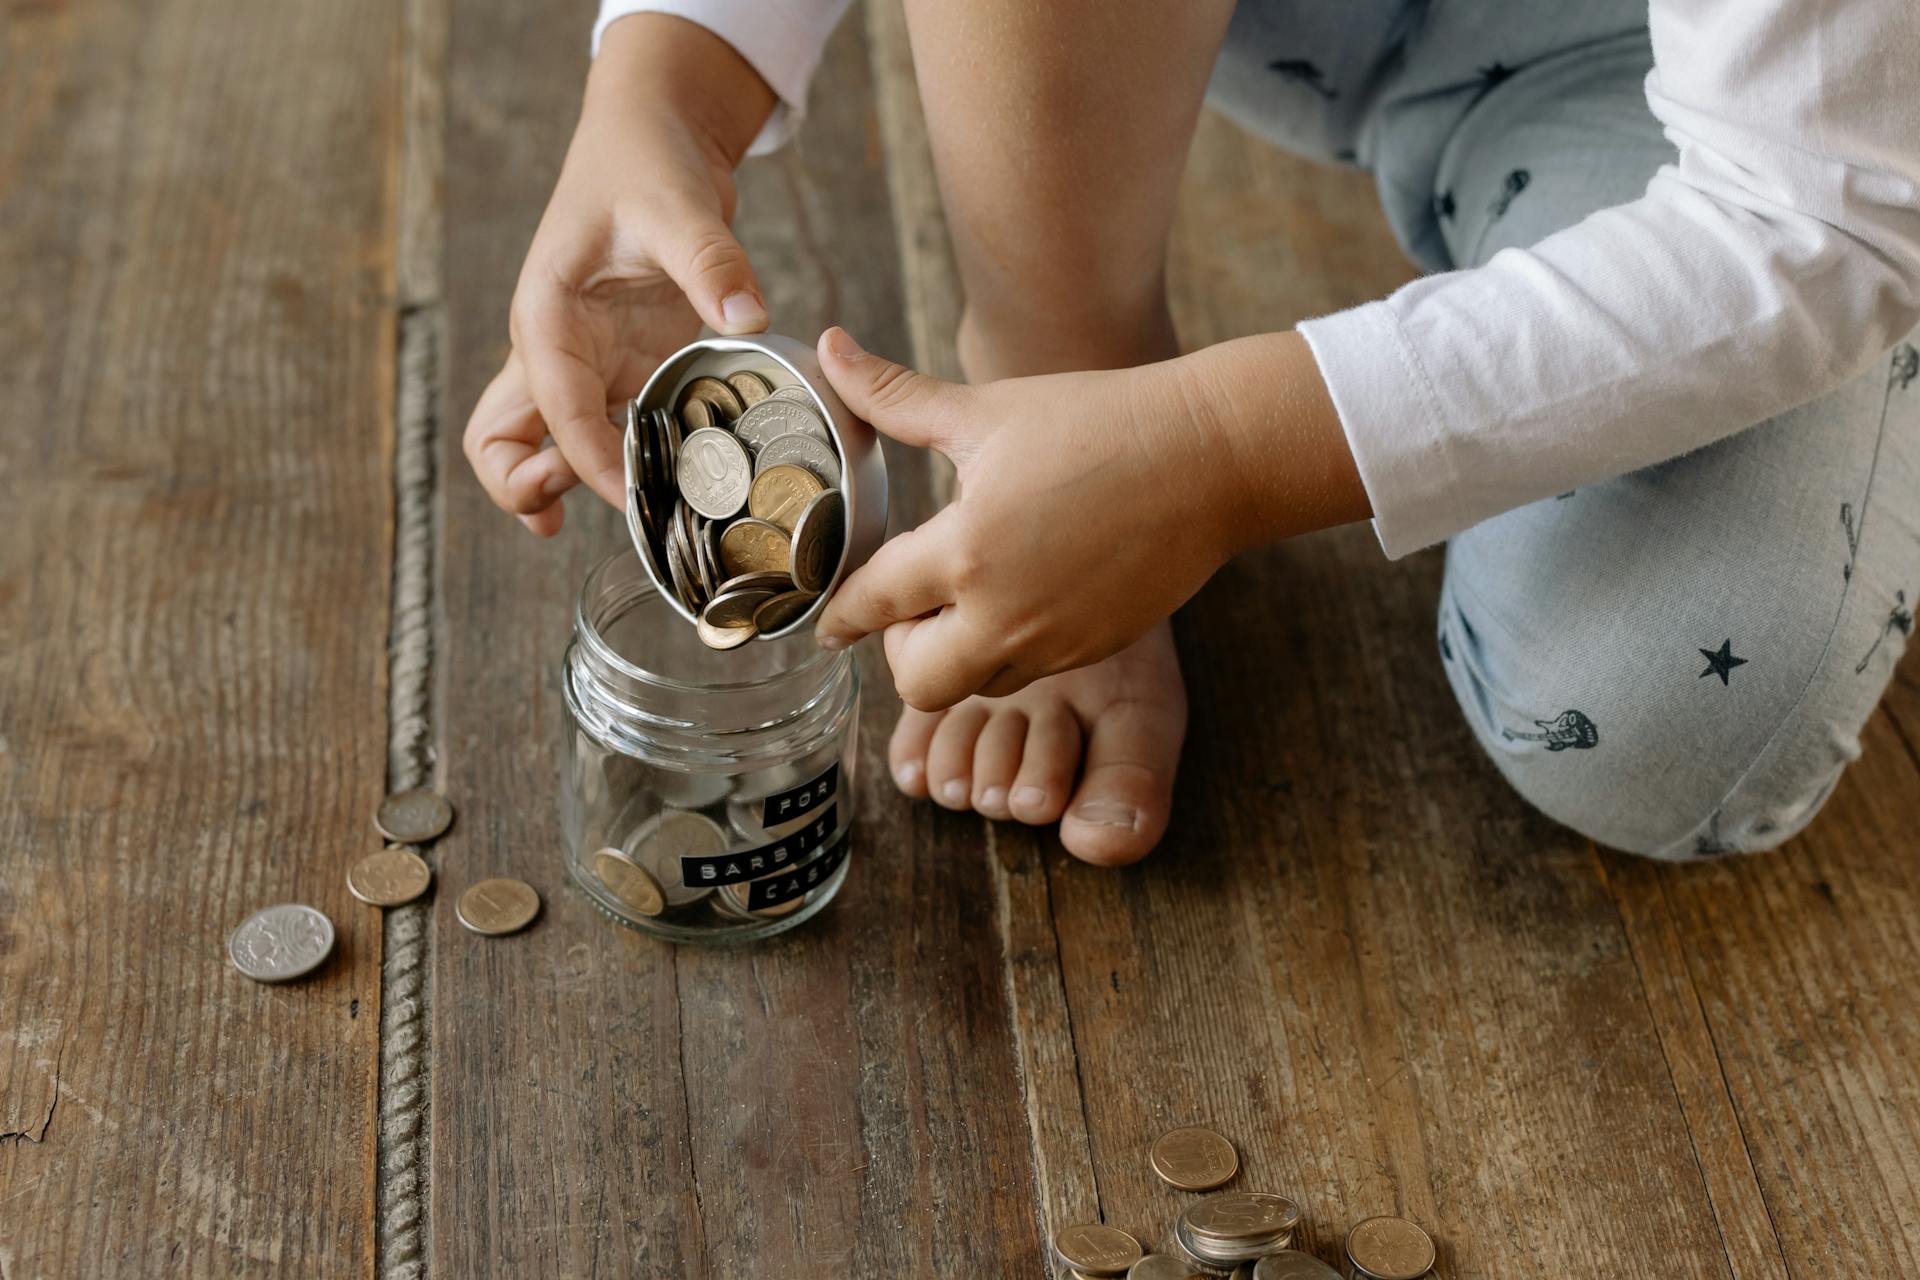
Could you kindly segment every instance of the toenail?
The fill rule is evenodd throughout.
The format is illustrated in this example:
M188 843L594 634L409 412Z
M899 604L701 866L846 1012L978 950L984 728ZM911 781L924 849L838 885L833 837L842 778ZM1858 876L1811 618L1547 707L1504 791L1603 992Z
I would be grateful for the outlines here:
M1000 810L1006 807L1007 792L1006 788L999 786L991 786L984 791L980 798L979 807L985 809Z
M1116 827L1132 830L1137 826L1138 811L1115 801L1085 801L1073 810L1070 816L1079 821L1097 825Z
M894 769L894 776L898 785L903 788L910 788L918 783L922 775L922 767L918 762L909 761L898 764Z
M966 781L958 778L947 780L941 787L941 794L944 800L950 804L958 805L966 800L968 789Z
M1048 796L1045 790L1032 786L1023 786L1014 790L1011 797L1013 804L1021 808L1031 810L1041 809L1047 804Z

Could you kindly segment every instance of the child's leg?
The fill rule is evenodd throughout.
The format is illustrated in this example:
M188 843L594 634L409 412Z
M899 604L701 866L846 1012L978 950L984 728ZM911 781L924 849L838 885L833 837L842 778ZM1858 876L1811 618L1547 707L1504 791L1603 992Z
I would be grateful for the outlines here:
M1831 790L1904 649L1920 587L1920 357L1906 344L1848 386L1693 455L1499 516L1453 541L1440 613L1441 657L1468 721L1509 782L1543 811L1610 846L1672 859L1771 848L1807 824ZM1505 247L1526 246L1596 210L1632 199L1675 153L1644 106L1641 85L1650 61L1642 35L1523 66L1487 93L1454 130L1437 173L1438 227L1459 266L1477 265Z
M1176 354L1163 280L1167 237L1180 170L1232 4L1219 0L1177 4L1010 0L908 0L916 69L967 303L959 344L963 369L974 380L1140 364ZM903 790L928 793L945 806L1038 823L1059 820L1065 846L1092 862L1127 862L1148 852L1164 830L1187 711L1169 632L1163 624L1131 649L1099 665L1039 681L1011 698L974 698L944 713L905 712L893 738L892 763Z

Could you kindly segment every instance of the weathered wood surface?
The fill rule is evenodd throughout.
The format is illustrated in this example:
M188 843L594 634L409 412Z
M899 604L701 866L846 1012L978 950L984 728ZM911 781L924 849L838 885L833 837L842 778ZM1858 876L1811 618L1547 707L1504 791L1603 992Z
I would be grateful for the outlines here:
M365 0L303 6L170 2L8 6L0 92L0 656L0 1274L14 1277L358 1273L369 1263L380 921L345 892L345 859L379 844L368 820L385 774L384 664L391 500L393 75L401 31L393 7ZM226 934L254 909L287 899L313 902L337 922L338 954L316 979L283 989L254 985L225 963Z

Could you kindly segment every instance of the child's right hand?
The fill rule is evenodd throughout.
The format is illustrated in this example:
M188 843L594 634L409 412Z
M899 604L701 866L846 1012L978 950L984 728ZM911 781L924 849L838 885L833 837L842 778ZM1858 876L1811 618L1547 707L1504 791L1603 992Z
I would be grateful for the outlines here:
M562 522L561 496L582 479L611 504L624 504L622 450L608 407L636 395L657 363L695 337L702 321L724 335L765 330L768 315L748 257L729 229L736 196L732 170L775 105L774 93L734 49L698 25L660 14L637 14L609 26L589 78L584 107L559 180L523 266L510 311L511 350L504 367L479 399L465 431L464 449L476 475L494 501L543 537L557 532Z

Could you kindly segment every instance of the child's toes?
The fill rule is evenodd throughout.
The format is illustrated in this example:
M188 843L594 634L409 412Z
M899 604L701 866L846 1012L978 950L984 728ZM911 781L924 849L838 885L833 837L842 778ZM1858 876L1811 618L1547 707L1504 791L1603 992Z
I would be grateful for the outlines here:
M1034 713L1028 726L1022 758L1007 800L1011 815L1022 822L1039 825L1058 821L1064 811L1079 763L1082 736L1078 720L1064 704L1054 704Z
M920 798L928 794L926 768L928 747L945 712L925 712L904 706L889 745L889 766L898 788L909 797Z
M1115 865L1136 861L1152 850L1165 830L1170 815L1171 793L1183 731L1182 718L1175 709L1144 702L1117 702L1102 713L1089 734L1085 773L1061 824L1062 842L1071 853L1094 864Z
M977 701L969 701L947 711L933 736L927 755L927 792L937 803L949 809L964 810L970 807L972 761L976 742L989 717L986 707Z
M990 818L1004 820L1011 816L1008 797L1020 763L1027 734L1028 720L1024 712L1009 706L995 710L976 742L972 768L972 804L977 811Z

